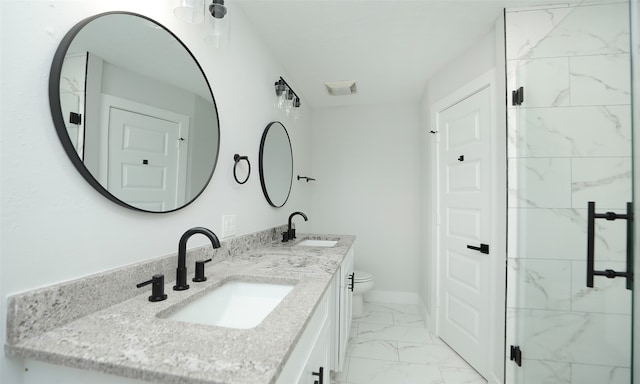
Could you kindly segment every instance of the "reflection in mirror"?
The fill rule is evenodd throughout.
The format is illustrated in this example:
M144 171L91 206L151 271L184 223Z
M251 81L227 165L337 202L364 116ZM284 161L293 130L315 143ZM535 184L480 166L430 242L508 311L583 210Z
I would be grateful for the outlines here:
M107 198L123 206L149 212L167 212L176 210L190 203L201 194L211 178L217 161L219 145L219 127L216 106L207 80L200 66L186 46L163 26L141 15L122 12L109 12L85 19L72 28L63 39L55 55L51 70L49 92L52 116L61 142L74 165L90 184Z
M260 176L262 188L268 203L274 207L282 207L286 202L289 196L291 188L293 176L293 160L291 144L287 130L280 122L271 122L265 129L261 141L259 159Z

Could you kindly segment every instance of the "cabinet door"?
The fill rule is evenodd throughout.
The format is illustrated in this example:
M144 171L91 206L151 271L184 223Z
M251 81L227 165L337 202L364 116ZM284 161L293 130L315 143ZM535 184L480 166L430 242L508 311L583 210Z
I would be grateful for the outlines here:
M318 336L309 356L309 358L301 375L297 383L300 384L331 384L330 377L331 345L330 340L329 329L330 322L326 322Z
M354 252L352 248L345 258L341 267L341 275L340 294L339 298L340 304L339 317L338 315L339 323L337 327L338 333L338 347L336 352L337 362L337 371L342 371L344 364L344 356L345 358L351 328L352 316L352 299L353 295L352 288L352 275L354 267Z
M320 383L319 377L312 374L314 372L319 372L319 368L323 367L324 375L322 384L330 384L329 366L331 353L331 341L329 338L329 330L333 323L329 316L331 312L329 308L333 301L333 298L328 291L319 304L314 314L305 329L276 382L278 384L313 384L316 380Z

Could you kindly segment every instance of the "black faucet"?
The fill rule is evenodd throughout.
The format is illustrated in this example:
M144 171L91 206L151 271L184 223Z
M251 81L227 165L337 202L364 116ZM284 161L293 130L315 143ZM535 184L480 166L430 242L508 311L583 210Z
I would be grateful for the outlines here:
M216 235L209 229L202 227L195 227L186 231L179 240L178 264L176 278L176 284L172 289L178 291L189 289L189 285L186 283L187 279L186 277L187 273L186 262L186 247L188 239L193 235L198 233L206 236L210 239L213 249L220 248L220 243Z
M306 215L302 212L298 211L292 213L289 217L288 222L288 229L286 233L286 240L282 239L285 241L292 240L296 238L295 234L295 230L292 226L292 220L295 215L299 215L303 217L305 221L309 221Z

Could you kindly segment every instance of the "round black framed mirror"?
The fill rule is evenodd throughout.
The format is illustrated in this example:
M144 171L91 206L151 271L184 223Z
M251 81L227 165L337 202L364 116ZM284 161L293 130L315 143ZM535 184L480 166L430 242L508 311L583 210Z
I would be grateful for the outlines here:
M184 43L165 27L146 16L127 12L107 12L84 19L74 26L63 38L54 56L49 78L49 98L53 122L62 146L75 167L90 185L108 199L122 206L136 210L157 213L172 212L190 204L204 191L212 176L218 159L220 135L217 107L208 81L200 65Z
M263 133L260 146L259 161L259 170L262 189L266 199L271 206L278 208L284 206L290 194L293 177L293 157L290 139L287 131L283 124L279 122L272 122L268 124Z

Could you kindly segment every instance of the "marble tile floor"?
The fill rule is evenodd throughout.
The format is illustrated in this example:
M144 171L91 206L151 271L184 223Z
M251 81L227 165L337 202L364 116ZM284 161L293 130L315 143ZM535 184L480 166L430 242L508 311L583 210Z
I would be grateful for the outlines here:
M486 384L487 382L458 355L440 339L427 330L420 314L418 306L384 303L365 302L366 316L354 319L345 362L345 369L333 377L332 384Z

